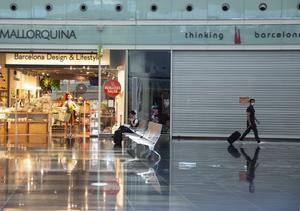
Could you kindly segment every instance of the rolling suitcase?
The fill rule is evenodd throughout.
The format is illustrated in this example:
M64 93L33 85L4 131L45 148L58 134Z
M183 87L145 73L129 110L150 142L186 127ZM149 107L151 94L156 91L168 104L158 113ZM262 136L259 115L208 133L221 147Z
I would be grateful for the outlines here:
M237 131L233 132L228 138L227 140L230 144L234 144L232 143L235 142L241 135L241 133Z
M235 158L239 158L241 155L239 151L231 144L230 144L227 149L227 150L231 156Z

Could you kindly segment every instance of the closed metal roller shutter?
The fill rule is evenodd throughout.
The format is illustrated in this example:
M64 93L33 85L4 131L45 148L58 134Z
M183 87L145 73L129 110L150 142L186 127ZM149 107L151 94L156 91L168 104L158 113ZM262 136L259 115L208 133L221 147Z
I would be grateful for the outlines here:
M246 106L239 103L239 96L249 96L256 99L256 114L261 123L258 129L261 137L278 138L300 138L300 51L173 51L173 58L172 83L172 136L202 136L223 137L227 136L236 130L243 131L246 126ZM249 137L254 136L249 134Z

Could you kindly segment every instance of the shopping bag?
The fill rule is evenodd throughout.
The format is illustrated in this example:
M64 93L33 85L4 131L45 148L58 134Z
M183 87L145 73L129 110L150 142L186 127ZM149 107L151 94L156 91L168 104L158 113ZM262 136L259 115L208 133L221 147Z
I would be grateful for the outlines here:
M64 121L65 113L67 112L60 111L58 112L58 116L57 120L63 122Z
M58 120L62 122L69 122L71 117L71 113L66 112L66 110L62 109L58 112Z
M71 117L71 113L65 113L64 120L64 122L69 122Z

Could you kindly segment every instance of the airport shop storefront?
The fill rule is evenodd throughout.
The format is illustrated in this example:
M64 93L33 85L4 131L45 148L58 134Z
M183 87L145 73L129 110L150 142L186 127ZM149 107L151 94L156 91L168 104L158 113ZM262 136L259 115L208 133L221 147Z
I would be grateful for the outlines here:
M198 137L226 137L235 130L244 130L246 121L245 112L248 98L256 98L256 113L261 122L259 129L261 137L272 138L287 138L300 139L300 115L300 25L243 25L138 25L106 26L51 25L51 28L36 24L30 26L22 25L2 25L0 31L0 47L2 52L48 52L96 53L99 48L111 50L121 50L125 51L124 68L125 72L124 81L124 110L136 110L141 118L150 119L151 105L157 105L166 118L164 123L169 125L165 130L170 131L172 136ZM127 111L119 117L125 121ZM120 60L120 56L116 55L113 60Z

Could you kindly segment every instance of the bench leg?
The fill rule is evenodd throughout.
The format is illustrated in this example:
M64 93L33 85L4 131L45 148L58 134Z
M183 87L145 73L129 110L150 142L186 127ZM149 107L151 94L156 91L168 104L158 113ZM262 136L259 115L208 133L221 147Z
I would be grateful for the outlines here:
M156 154L157 154L158 158L158 161L155 162L154 166L158 164L161 160L161 156L160 155L157 151L153 149L152 151Z
M134 158L133 159L129 159L128 161L125 162L131 162L139 160L139 158L137 156L137 144L133 142L131 142L131 153L133 150L134 156Z

